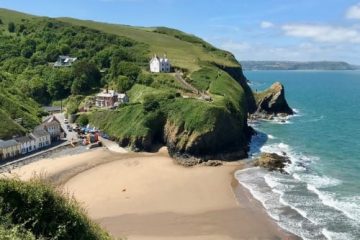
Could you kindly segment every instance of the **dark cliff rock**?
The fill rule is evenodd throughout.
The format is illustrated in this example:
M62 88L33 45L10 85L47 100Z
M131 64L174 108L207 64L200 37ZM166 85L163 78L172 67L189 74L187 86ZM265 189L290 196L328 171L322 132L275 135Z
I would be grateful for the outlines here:
M223 116L219 116L212 130L202 133L195 131L188 131L181 125L179 126L169 121L166 123L164 131L164 138L166 146L168 147L169 153L173 158L177 159L180 164L185 165L193 165L215 159L221 160L232 161L242 159L247 157L248 145L250 141L252 133L252 129L247 126L247 124L242 124L237 121L229 114L224 114Z
M265 114L266 115L281 115L283 116L290 115L294 114L293 110L290 108L285 98L285 92L284 88L282 84L278 82L276 82L268 89L262 92L258 93L254 93L256 101L256 109L255 114L260 116Z
M288 156L284 155L282 155L282 156L275 153L262 153L258 159L256 160L255 161L254 165L257 166L259 166L267 169L271 171L278 171L284 173L284 167L291 162Z

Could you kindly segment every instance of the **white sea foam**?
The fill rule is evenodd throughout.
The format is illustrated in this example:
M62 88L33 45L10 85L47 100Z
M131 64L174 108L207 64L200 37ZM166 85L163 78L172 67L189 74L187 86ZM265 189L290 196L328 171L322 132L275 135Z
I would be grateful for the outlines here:
M326 176L322 176L310 174L293 173L293 177L299 180L307 183L312 185L317 188L322 188L333 187L341 184L342 182L341 180L334 178L333 178Z
M327 176L322 176L313 171L311 164L316 163L320 158L296 151L296 149L283 142L268 144L264 145L263 136L258 137L258 143L257 148L258 152L274 153L288 156L292 163L286 166L285 171L290 175L283 175L275 172L270 173L258 168L253 168L239 171L235 176L241 184L250 191L254 198L260 201L271 217L276 220L281 227L305 239L356 239L351 237L351 234L338 233L329 231L325 228L335 223L343 224L351 229L358 229L358 223L360 223L360 195L355 197L338 197L325 189L343 184L341 180ZM274 139L272 135L264 135L269 139ZM289 212L286 208L291 209L290 214Z
M342 232L334 232L327 230L329 229L324 228L322 231L322 234L329 240L358 240L355 238L351 234Z
M320 228L318 233L314 232L310 232L305 229L302 229L302 225L307 221L309 221L306 217L306 212L293 206L283 199L282 196L285 192L281 190L281 186L286 186L280 183L286 180L281 178L282 175L274 176L273 173L269 173L259 168L251 168L249 169L241 170L236 173L236 177L241 184L242 185L249 190L253 197L259 201L267 211L270 217L277 221L280 226L288 231L305 239L325 239L321 237ZM286 208L291 208L300 215L296 219L292 213L286 214ZM312 221L306 224L313 224ZM303 220L299 219L301 216Z
M360 196L348 197L344 197L337 199L335 195L335 194L323 191L321 191L311 184L308 184L307 189L313 192L317 195L324 205L328 206L337 210L343 213L344 214L349 218L359 223L360 223Z
M274 135L269 134L267 135L269 139L276 139L276 137L272 136Z
M299 114L300 112L300 110L296 108L294 108L292 109L295 114Z

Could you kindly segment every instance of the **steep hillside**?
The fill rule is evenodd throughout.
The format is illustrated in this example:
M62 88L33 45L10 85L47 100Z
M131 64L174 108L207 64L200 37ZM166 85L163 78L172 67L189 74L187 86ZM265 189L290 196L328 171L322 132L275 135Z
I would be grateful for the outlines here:
M28 130L30 130L38 124L40 123L40 119L42 112L38 104L30 98L25 95L18 89L12 86L11 75L1 74L0 72L0 139L5 139L10 138L14 135L20 135L24 134Z
M121 91L128 91L131 102L114 111L94 109L89 115L90 122L104 131L118 141L120 145L148 151L157 143L166 144L173 156L185 158L193 157L204 159L219 158L228 160L245 157L251 132L247 125L247 113L254 110L255 100L242 72L241 66L231 53L216 48L198 37L173 29L163 27L145 28L93 22L68 18L53 19L26 15L2 10L0 16L3 21L0 48L0 68L14 76L14 86L22 90L28 96L43 104L62 99L66 99L69 113L76 113L79 106L83 106L89 97L105 86ZM160 54L166 53L175 69L181 70L182 74L150 74L148 70L148 61L154 53ZM61 54L67 54L80 58L71 68L62 69L52 68L51 63Z
M166 28L149 28L133 27L124 25L103 23L67 18L60 18L60 20L69 23L94 29L119 36L125 36L139 42L145 42L150 46L150 50L148 57L155 53L160 54L166 53L171 59L172 64L177 67L187 69L192 72L201 68L202 62L212 62L221 65L228 66L239 67L239 63L235 59L231 53L218 50L202 40L192 35L187 34L177 30Z

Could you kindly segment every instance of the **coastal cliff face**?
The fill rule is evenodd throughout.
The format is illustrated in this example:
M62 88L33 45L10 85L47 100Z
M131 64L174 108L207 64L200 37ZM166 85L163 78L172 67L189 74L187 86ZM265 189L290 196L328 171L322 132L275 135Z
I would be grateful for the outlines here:
M276 82L268 89L262 92L258 93L254 93L254 94L256 101L256 108L255 115L261 116L262 115L281 115L285 116L287 115L291 115L294 113L293 111L289 106L286 100L285 96L285 92L284 88L282 84L278 82Z
M213 127L210 131L201 132L193 131L187 131L183 125L177 125L169 121L165 126L164 133L164 137L165 143L168 148L170 155L175 158L184 161L205 161L213 159L224 160L230 161L240 159L247 157L248 143L251 137L251 130L246 125L238 123L230 114L220 113Z

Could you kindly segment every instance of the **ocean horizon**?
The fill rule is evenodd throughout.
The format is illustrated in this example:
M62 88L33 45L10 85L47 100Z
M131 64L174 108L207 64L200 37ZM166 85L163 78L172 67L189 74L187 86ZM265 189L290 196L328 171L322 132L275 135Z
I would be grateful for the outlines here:
M258 168L250 168L236 172L235 176L242 185L250 191L255 198L261 202L270 216L284 229L304 239L331 239L342 240L360 239L360 182L358 175L360 168L360 131L359 127L360 115L358 100L360 89L360 71L315 71L245 71L246 77L250 80L250 84L254 91L261 91L270 86L273 82L278 81L284 85L287 99L289 104L294 110L296 114L285 121L263 121L251 124L259 133L253 137L250 153L253 159L262 152L286 153L292 163L285 168L286 174L271 172Z

